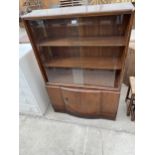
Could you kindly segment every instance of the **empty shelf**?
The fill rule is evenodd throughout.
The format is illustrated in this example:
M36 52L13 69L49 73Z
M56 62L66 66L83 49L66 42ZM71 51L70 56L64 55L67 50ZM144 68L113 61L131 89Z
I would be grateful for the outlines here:
M118 58L114 58L108 57L109 58L89 57L82 57L80 58L71 57L67 58L54 58L50 61L47 63L45 63L46 68L47 67L51 67L66 68L78 68L95 69L119 69L117 70L121 69L121 62Z
M38 46L125 46L125 38L123 37L106 37L100 38L90 37L92 38L88 37L90 38L71 38L55 39L46 39L38 44L40 45Z

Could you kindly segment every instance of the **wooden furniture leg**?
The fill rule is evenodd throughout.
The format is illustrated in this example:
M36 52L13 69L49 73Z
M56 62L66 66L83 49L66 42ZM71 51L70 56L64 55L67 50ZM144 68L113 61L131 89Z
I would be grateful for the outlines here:
M127 94L125 99L126 103L128 99L131 99L129 98L130 88L130 84L127 91Z
M134 121L135 119L135 78L134 77L130 77L129 80L129 85L127 93L125 100L127 105L127 114L126 112L127 116L130 116L131 113L131 121ZM129 97L130 93L131 90L131 97Z
M130 108L131 114L131 121L134 121L135 119L135 106L134 101L135 99L134 94L132 94L130 104L130 106L131 110Z
M128 103L127 104L127 114L126 112L127 116L130 116L130 112L131 106L130 102Z
M131 111L131 121L135 121L135 112Z

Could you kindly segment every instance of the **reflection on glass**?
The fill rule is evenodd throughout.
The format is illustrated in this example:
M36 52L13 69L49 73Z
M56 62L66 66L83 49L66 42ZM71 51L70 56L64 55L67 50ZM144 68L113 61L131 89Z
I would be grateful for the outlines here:
M29 21L31 28L34 40L36 41L37 47L48 78L49 82L54 83L68 84L87 85L92 85L110 87L118 87L122 66L123 52L125 43L124 40L125 33L128 23L129 15L117 15L113 16L89 17L77 18L59 19L55 19L41 20Z

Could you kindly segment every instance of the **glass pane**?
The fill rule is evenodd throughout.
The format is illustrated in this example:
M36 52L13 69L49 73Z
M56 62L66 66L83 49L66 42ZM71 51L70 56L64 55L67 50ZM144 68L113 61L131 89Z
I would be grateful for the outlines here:
M46 68L46 70L49 80L49 82L53 83L70 84L88 85L91 86L91 85L96 86L113 87L117 87L117 82L116 80L118 75L117 75L115 70L98 70L82 69L78 69L60 68Z
M49 83L50 82L68 84L92 85L99 86L115 87L115 84L118 74L116 74L121 68L121 64L122 48L120 47L90 47L80 47L82 48L76 47L43 47L40 51L41 58L48 76Z
M62 19L53 19L41 20L29 21L33 36L37 46L39 54L48 78L48 81L52 83L70 84L89 85L111 87L118 87L122 66L122 61L125 42L124 40L125 32L128 23L129 15L112 15L114 16L91 17L85 17Z
M127 27L128 23L125 21L128 21L129 17L129 15L115 15L113 16L108 16L92 17L88 17L80 18L78 21L80 31L79 32L79 36L82 37L102 37L119 36L123 36L125 35L125 31Z
M84 63L81 63L81 68L83 75L83 84L86 85L110 87L119 87L120 77L122 66L122 62L124 47L125 43L124 42L125 33L127 26L127 22L125 22L129 19L129 15L117 15L113 16L90 17L79 18L78 23L79 21L79 39L90 40L89 44L90 43L88 47L84 46L80 48L80 59L84 60Z
M39 43L43 41L49 41L55 39L69 38L76 37L74 38L78 37L78 28L77 23L78 19L74 18L70 19L55 19L49 20L51 19L45 20L38 20L30 21L30 26L32 30L32 32L34 36L34 40L38 43Z

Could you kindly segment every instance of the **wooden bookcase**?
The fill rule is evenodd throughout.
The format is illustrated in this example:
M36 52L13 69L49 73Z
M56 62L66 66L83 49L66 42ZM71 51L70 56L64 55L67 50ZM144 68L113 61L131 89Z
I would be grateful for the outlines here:
M134 14L134 6L130 3L117 3L115 4L84 6L71 7L41 10L34 11L22 17L30 40L41 71L44 78L48 93L55 111L64 112L83 117L101 117L111 119L115 119L116 117L118 107L120 92L127 52Z

